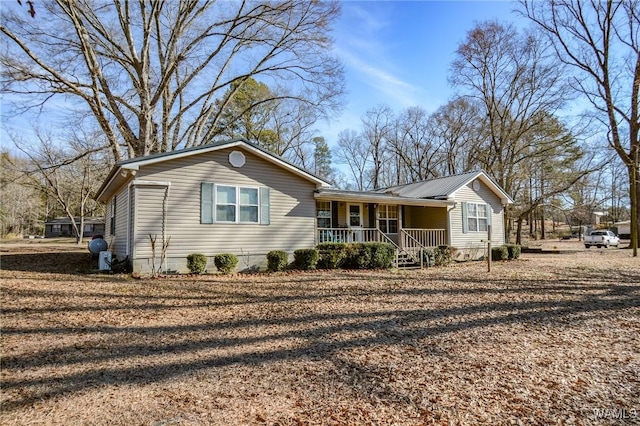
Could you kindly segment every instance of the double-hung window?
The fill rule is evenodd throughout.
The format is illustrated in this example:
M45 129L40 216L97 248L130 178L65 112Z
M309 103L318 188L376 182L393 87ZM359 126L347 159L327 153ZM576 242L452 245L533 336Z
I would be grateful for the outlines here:
M201 183L201 223L240 223L269 224L270 219L269 214L269 206L270 190L266 187L248 187L225 185L219 185L206 182Z
M236 222L237 214L236 216L237 204L237 187L219 185L215 187L215 222Z
M491 217L490 219L491 207L487 204L465 202L467 203L462 203L463 223L463 232L487 232Z
M331 202L329 201L317 201L316 205L317 215L317 224L318 228L331 228L331 221L332 217Z
M245 223L258 223L258 213L259 209L258 198L258 188L239 188L239 210L240 214L239 221Z
M386 233L398 233L398 205L379 205L378 208L378 225L381 232Z

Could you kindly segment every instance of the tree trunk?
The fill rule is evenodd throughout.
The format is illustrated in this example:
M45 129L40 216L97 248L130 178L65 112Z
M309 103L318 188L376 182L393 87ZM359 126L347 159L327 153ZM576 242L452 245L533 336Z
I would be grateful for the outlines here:
M517 246L518 245L521 245L521 240L522 226L523 218L521 217L519 217L517 221L516 241Z
M640 207L638 202L639 198L640 185L638 185L638 180L640 177L638 171L638 166L636 162L629 167L630 187L631 214L630 227L630 234L631 242L630 246L633 251L633 256L637 257L638 242L640 237L639 235L640 231L638 224L638 219L640 215L639 211Z

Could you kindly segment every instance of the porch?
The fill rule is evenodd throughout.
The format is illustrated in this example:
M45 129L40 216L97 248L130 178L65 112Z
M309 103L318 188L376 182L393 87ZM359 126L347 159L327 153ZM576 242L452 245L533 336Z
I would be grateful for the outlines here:
M402 249L425 248L432 248L447 244L447 229L422 229L416 228L400 229L398 233L384 233L378 228L339 227L341 228L318 228L317 243L332 242L353 243L370 242L385 242L390 243L397 247Z
M432 200L402 200L406 203L400 203L398 197L392 197L385 194L375 194L367 193L368 197L384 202L366 202L357 197L362 193L332 191L330 195L335 198L316 197L317 231L317 243L330 242L354 243L361 242L385 242L393 244L397 250L414 253L420 250L448 244L447 217L449 207L451 203Z

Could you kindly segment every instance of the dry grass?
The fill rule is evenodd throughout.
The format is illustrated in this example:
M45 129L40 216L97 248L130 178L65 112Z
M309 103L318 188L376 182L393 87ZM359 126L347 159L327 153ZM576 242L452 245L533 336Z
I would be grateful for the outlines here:
M93 266L84 248L47 249L47 245L2 247L2 407L1 424L191 425L204 424L356 425L362 424L632 424L640 421L640 262L627 250L593 250L561 255L523 255L522 260L495 264L491 275L480 262L413 272L326 272L166 278L155 280L133 280L125 276L86 274ZM613 418L622 414L629 418L621 422ZM610 410L596 415L594 409Z

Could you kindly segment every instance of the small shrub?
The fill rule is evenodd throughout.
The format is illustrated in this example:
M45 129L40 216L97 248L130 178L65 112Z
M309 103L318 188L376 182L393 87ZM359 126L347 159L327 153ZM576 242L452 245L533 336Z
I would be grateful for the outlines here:
M423 262L428 266L446 266L452 262L454 250L450 246L442 245L434 248L425 249L423 252Z
M207 260L206 255L199 253L192 253L187 256L187 267L192 274L200 274L204 272L206 268Z
M450 264L452 260L452 251L450 247L445 245L441 245L436 248L435 253L435 264L439 266L444 266Z
M347 256L347 248L345 243L327 242L317 245L316 248L319 256L318 263L318 267L325 269L335 269L341 267Z
M319 255L317 249L299 249L294 251L294 264L297 269L302 270L311 270L315 269L318 263Z
M432 248L427 248L422 251L422 253L424 266L430 267L432 266L436 266L435 262L435 258L436 256L435 251L438 249Z
M395 250L394 246L388 243L380 243L375 242L371 243L364 243L370 247L371 255L371 259L370 263L368 267L371 269L386 269L390 268L393 264L395 256Z
M342 265L344 268L353 269L365 269L370 268L372 253L372 247L367 243L355 243L351 244L347 244L345 248L345 256Z
M491 259L494 261L508 260L508 251L507 246L503 245L502 246L492 247L491 250Z
M521 246L516 244L509 244L507 245L506 245L508 252L508 259L517 259L520 257L521 251Z
M238 263L238 258L236 255L229 253L222 253L214 256L214 263L217 269L224 274L228 274L232 272L236 267Z
M269 271L274 272L285 270L288 264L288 254L283 251L271 251L267 253L268 269Z
M124 259L118 260L117 258L113 258L109 265L112 272L117 274L124 273L131 273L133 270L133 265L131 261L127 255Z

